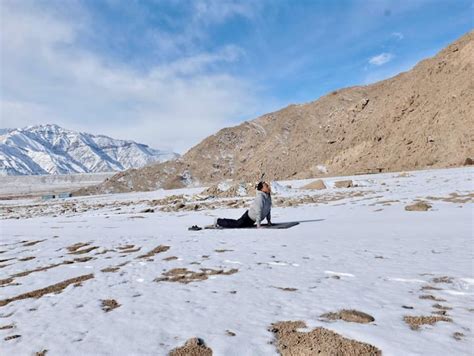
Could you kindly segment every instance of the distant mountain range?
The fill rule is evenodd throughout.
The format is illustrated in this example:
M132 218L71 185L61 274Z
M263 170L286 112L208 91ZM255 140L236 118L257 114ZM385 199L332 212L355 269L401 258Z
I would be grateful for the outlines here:
M101 135L96 135L68 130L56 125L46 124L17 129L0 129L0 175L35 175L84 173L120 171L132 168L139 168L153 162L162 162L175 159L180 156L172 152L154 149L146 145L127 140L120 140Z

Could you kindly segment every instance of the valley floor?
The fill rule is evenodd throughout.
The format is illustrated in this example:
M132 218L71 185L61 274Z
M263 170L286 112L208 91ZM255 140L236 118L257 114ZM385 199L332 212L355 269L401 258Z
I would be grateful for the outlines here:
M196 195L203 189L194 189L76 198L59 203L30 200L0 202L0 355L33 355L46 349L49 355L164 355L193 337L201 337L215 355L277 355L287 341L279 339L273 322L304 321L309 332L318 326L333 331L343 337L372 345L386 355L470 355L474 350L474 286L473 259L474 168L460 168L350 177L358 187L343 189L334 187L334 182L344 178L324 179L329 189L318 191L300 190L308 181L279 182L273 212L273 222L300 221L299 225L287 230L215 230L187 231L188 226L212 224L214 217L240 217L244 209L231 209L217 201L215 208L164 212L152 202L172 194ZM372 317L347 319L322 315L344 309L360 311ZM427 211L407 211L404 206L423 201L433 206Z

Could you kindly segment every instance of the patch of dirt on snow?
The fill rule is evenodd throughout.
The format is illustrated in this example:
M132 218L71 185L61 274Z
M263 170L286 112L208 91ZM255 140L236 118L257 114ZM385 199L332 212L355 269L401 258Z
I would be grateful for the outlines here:
M375 320L372 316L363 312L355 310L348 310L344 309L337 312L333 312L325 313L320 316L329 320L343 320L347 322L364 323L369 323Z
M429 204L428 203L419 201L413 204L405 206L405 210L408 211L427 211L433 207Z
M443 290L440 288L429 285L426 286L422 286L420 289L421 291L430 290Z
M32 246L44 241L46 240L38 240L36 241L32 241L24 243L23 246L26 247Z
M430 196L426 197L426 199L431 200L435 200L452 203L460 204L469 203L473 203L474 201L474 193L460 194L453 192L454 193L450 193L448 197L436 197Z
M432 279L432 282L435 283L441 283L452 284L453 282L453 277L443 276L441 277L436 277Z
M212 349L206 346L203 340L199 338L192 338L187 340L185 344L170 351L169 356L212 356L213 354Z
M69 254L73 254L75 255L88 253L94 250L100 248L97 246L92 246L82 249L76 249L75 251L71 252L69 252Z
M25 262L23 261L27 261L37 258L33 256L29 256L27 257L26 257L18 259L18 261Z
M105 312L109 312L119 307L121 305L114 299L104 299L106 300L102 300L101 303L102 308Z
M12 329L16 326L13 324L7 324L9 325L0 326L0 330L3 330Z
M463 333L459 332L454 332L452 336L453 336L453 338L459 341L460 341L466 336Z
M438 298L432 295L422 295L418 298L426 300L430 300L442 302L444 302L447 300L440 298Z
M11 278L1 279L0 282L0 286L6 285L14 281L14 279L10 277Z
M137 258L150 258L159 253L167 251L171 247L164 245L159 245L147 253L143 255L138 256Z
M18 338L22 337L21 336L21 335L16 334L18 335L13 335L5 337L4 340L7 341L12 340Z
M432 315L428 316L404 316L404 321L409 325L412 330L417 330L423 325L433 325L438 322L441 321L448 322L452 322L452 319L448 317L444 316L435 316Z
M44 288L25 293L21 294L17 296L5 299L0 301L0 307L8 304L15 301L20 300L32 298L36 298L37 299L47 294L55 293L59 293L67 287L72 284L80 283L81 282L94 278L94 274L87 274L89 275L84 275L66 280L49 286Z
M74 252L83 247L89 246L91 244L89 243L78 242L78 243L72 245L67 247L67 249L70 253Z
M452 308L450 307L444 306L438 303L437 303L432 306L432 307L436 309L448 311L446 310L452 310Z
M231 269L227 271L220 269L217 270L205 268L201 268L199 272L194 271L183 268L175 268L161 274L164 277L159 277L154 280L156 282L160 282L164 281L171 282L177 282L186 284L191 282L198 281L206 280L209 276L214 275L230 275L238 272L238 269Z
M169 261L178 259L178 257L174 256L170 256L162 259L164 260L162 261Z
M100 271L106 273L110 273L117 272L120 268L118 267L108 267L103 269Z
M319 327L307 332L296 331L300 328L306 328L306 324L302 321L286 321L272 324L269 330L275 334L276 338L276 345L279 353L283 356L305 356L318 355L322 356L343 355L382 355L381 350L369 344L346 338L334 332L324 328Z
M283 291L293 292L298 290L297 288L287 287L280 287L274 286L272 287Z

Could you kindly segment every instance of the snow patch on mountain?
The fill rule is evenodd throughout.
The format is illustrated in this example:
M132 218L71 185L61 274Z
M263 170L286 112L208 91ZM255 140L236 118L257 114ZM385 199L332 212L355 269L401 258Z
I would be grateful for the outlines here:
M169 160L176 159L179 155L173 152L153 149L146 145L127 140L120 140L101 135L96 135L68 130L55 125L43 125L31 126L20 129L0 129L0 175L30 175L53 174L88 173L120 171L132 168L138 168L154 162L163 162Z

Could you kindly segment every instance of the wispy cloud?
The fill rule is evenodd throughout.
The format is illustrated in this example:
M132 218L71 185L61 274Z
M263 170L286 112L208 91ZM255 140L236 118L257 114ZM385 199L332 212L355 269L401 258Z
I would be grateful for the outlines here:
M404 34L400 32L392 32L391 36L399 40L405 39L404 38Z
M0 43L2 50L2 83L1 108L2 126L13 127L40 123L53 122L69 128L137 140L155 146L183 151L206 136L236 120L251 117L263 109L258 106L261 96L258 87L250 81L222 70L219 64L238 61L245 53L236 45L226 45L214 50L197 52L169 62L153 65L145 71L138 71L133 68L109 61L97 54L77 45L81 24L68 17L63 18L43 8L32 6L25 6L26 2L2 2L2 19ZM220 10L215 16L229 16L229 10Z
M385 64L389 62L394 58L393 54L389 53L382 53L375 56L374 56L369 59L369 63L373 65L380 66Z

